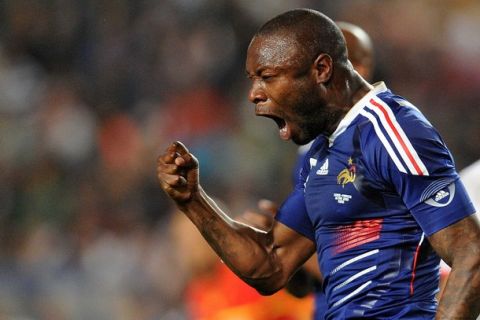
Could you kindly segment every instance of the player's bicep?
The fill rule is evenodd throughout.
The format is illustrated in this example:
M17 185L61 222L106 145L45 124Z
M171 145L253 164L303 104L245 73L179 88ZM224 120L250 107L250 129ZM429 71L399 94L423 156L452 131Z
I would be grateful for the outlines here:
M315 242L280 222L276 220L272 229L274 242L273 244L276 256L281 260L285 275L286 280L315 253L316 247Z
M301 265L312 256L315 252L316 247L315 242L278 221L275 221L273 229L274 244L277 248L278 255L285 261L295 269Z
M275 221L272 230L272 245L275 259L278 259L282 267L281 274L281 282L284 286L292 274L314 253L316 248L315 239L315 229L309 217L305 204L304 191L301 182L281 206L275 217Z
M432 234L429 238L430 243L441 258L451 266L464 263L473 258L476 258L480 256L480 223L477 214L472 214L447 227L440 230Z
M433 234L429 238L430 242L439 255L451 266L451 270L441 296L437 312L442 318L469 319L476 319L480 311L480 306L478 298L480 294L480 223L476 214L473 214Z
M266 249L268 253L268 263L263 263L256 266L252 273L248 276L242 276L242 279L263 295L269 295L275 293L286 285L289 279L293 274L315 251L315 246L314 242L280 222L275 221L273 227L266 235L269 240Z

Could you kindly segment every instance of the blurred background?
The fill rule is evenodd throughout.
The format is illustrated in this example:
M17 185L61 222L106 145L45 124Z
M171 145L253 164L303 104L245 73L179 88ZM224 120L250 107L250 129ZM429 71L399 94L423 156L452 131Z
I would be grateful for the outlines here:
M357 23L371 35L375 49L375 81L384 80L390 88L418 106L441 133L452 152L459 170L480 157L480 2L475 0L392 0L386 1L236 0L0 0L0 319L196 319L192 301L198 301L191 288L192 279L211 270L211 254L194 247L201 242L190 225L176 220L178 215L156 184L156 157L171 141L182 140L200 159L202 184L212 195L220 198L233 214L255 207L258 198L268 198L280 202L289 192L292 166L296 157L296 146L279 140L277 127L271 120L254 117L253 106L247 100L248 81L244 71L245 52L251 36L262 23L281 12L298 7L308 7L320 10L334 19Z

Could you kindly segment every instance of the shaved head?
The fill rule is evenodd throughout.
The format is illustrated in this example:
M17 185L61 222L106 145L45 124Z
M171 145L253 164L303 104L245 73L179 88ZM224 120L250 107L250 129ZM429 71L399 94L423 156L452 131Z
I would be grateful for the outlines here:
M368 34L363 29L356 25L346 22L340 21L336 23L341 30L345 38L348 52L348 57L356 71L360 73L360 75L368 81L371 80L374 62L373 61L373 47L372 42Z
M347 50L345 38L336 23L320 12L308 9L295 9L279 15L268 21L256 32L248 47L245 72L252 82L249 94L249 100L254 103L256 115L266 117L275 121L279 129L280 138L290 140L300 145L307 143L322 133L327 136L334 131L340 120L356 102L357 98L371 89L366 81L354 69L347 57Z
M279 15L264 24L255 34L254 39L260 37L275 37L282 40L285 46L295 45L307 62L311 63L319 54L324 53L328 54L336 64L345 64L347 61L347 51L345 41L341 31L334 21L318 11L307 9L295 9Z

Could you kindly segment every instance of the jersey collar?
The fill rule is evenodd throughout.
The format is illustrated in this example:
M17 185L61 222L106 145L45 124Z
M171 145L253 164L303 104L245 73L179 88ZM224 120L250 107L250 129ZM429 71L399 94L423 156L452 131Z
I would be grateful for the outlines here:
M334 140L345 131L350 124L357 116L367 103L372 97L377 95L380 93L388 90L384 82L378 82L373 85L373 89L371 90L364 96L349 110L345 116L340 122L336 130L328 137L329 143L329 147L333 145Z

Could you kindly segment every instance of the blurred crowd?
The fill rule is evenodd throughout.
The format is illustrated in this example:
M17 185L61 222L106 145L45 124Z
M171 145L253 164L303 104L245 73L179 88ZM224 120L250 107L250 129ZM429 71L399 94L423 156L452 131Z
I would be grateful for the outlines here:
M236 214L254 206L260 197L280 201L289 191L296 146L279 140L276 126L267 119L254 118L253 108L247 100L248 81L244 71L244 56L251 36L263 22L281 12L298 7L308 7L320 10L334 19L358 24L371 35L375 49L375 81L385 80L388 86L418 106L441 133L461 169L480 157L480 36L480 3L474 0L414 1L339 0L335 1L290 0L160 0L2 0L0 4L0 319L129 319L148 320L195 319L186 294L188 286L197 273L212 270L200 256L194 267L184 259L196 253L195 241L182 246L182 238L188 239L194 235L193 229L178 229L174 219L178 214L157 186L155 170L157 153L174 140L182 140L200 159L202 185Z

